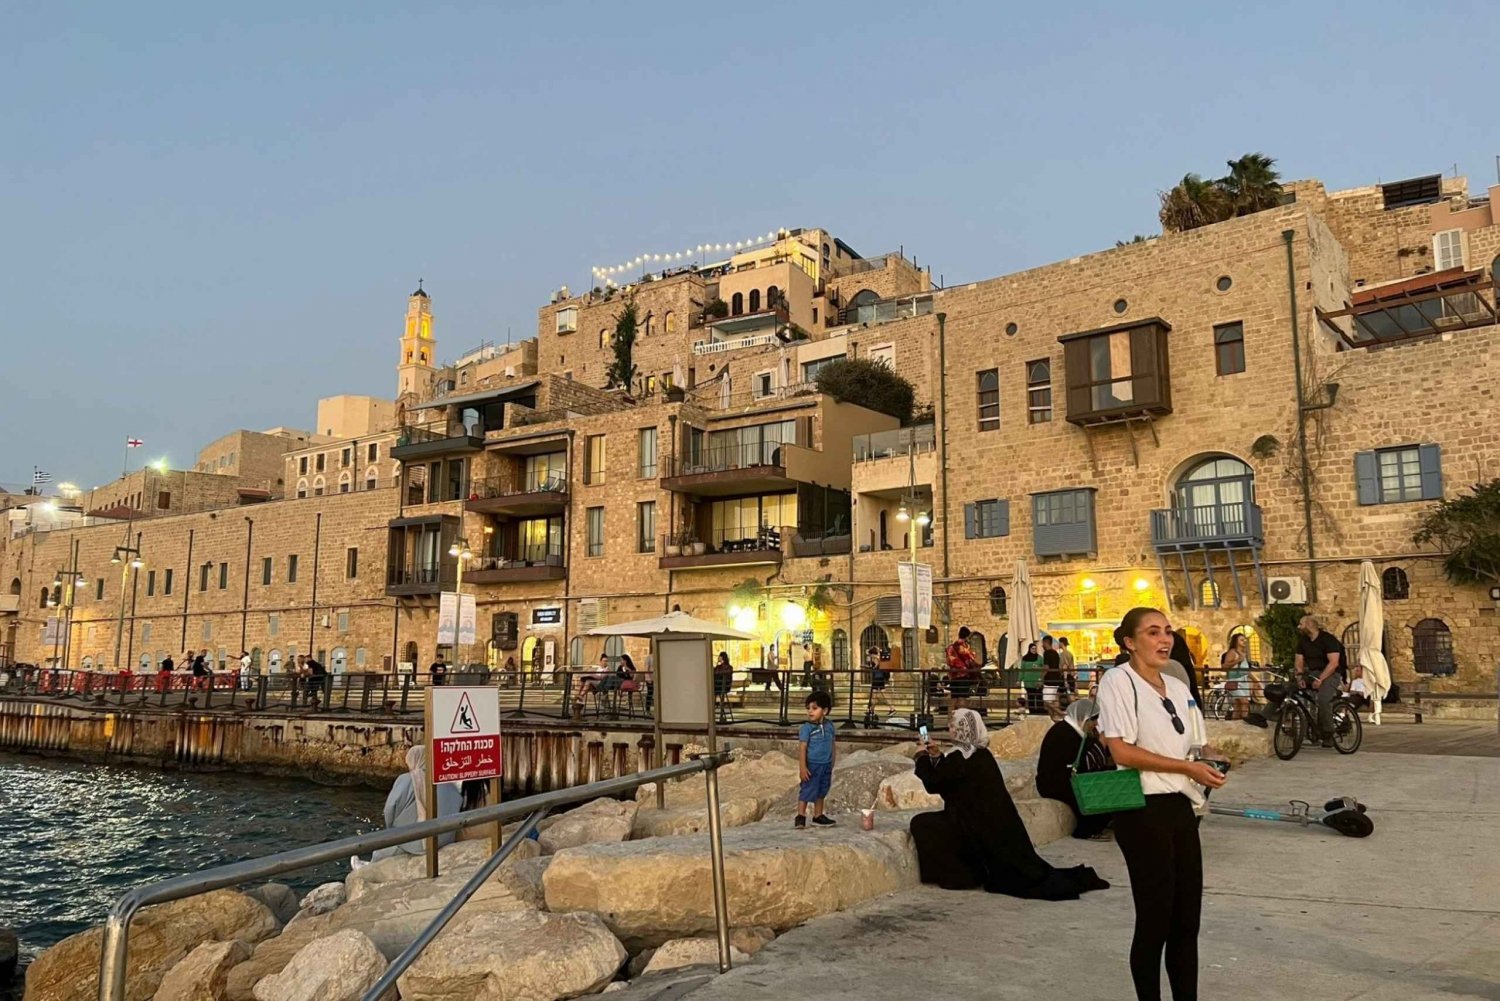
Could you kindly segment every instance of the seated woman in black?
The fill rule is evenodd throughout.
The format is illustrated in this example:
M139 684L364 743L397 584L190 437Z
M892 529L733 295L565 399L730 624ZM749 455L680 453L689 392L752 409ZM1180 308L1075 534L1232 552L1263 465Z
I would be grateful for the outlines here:
M985 890L1024 898L1053 900L1076 899L1085 892L1110 886L1086 865L1057 870L1041 858L1036 852L990 750L985 725L975 710L961 709L953 713L948 727L954 749L940 756L929 744L917 758L916 773L928 791L943 797L944 810L916 815L909 825L917 851L922 882L950 889L970 889L982 886Z
M1079 756L1080 746L1084 750L1077 770L1081 773L1110 770L1115 765L1096 734L1098 706L1093 699L1081 699L1070 704L1063 719L1054 724L1044 737L1040 746L1035 784L1038 792L1042 797L1067 803L1075 815L1076 825L1073 834L1075 838L1105 838L1104 832L1114 817L1110 814L1084 815L1080 813L1071 785L1071 768Z

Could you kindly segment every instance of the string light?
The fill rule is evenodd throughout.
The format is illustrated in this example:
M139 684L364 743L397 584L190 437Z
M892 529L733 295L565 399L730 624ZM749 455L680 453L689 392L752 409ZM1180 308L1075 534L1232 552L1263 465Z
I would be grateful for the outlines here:
M591 272L598 278L632 271L647 265L663 262L670 263L700 257L710 253L736 252L775 242L786 237L791 231L782 227L743 241L699 244L682 251L642 254L622 264L611 266L595 266Z

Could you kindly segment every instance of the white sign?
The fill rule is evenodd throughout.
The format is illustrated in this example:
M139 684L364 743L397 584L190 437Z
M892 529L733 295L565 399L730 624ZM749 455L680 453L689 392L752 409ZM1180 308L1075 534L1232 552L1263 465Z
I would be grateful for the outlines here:
M43 630L43 645L55 645L62 642L62 624L60 619L54 616L46 618Z
M438 628L438 639L440 643L446 642L455 647L474 644L476 638L476 601L473 595L466 594L462 595L452 592L443 592L440 597Z
M458 631L458 645L465 646L474 644L476 640L476 600L474 595L468 594L461 595Z
M930 628L933 598L933 574L931 565L903 561L898 564L898 578L902 601L901 624L903 628L925 629ZM913 566L916 574L915 598L916 602L915 617L912 609L913 591Z
M427 690L430 709L433 782L439 783L496 778L501 774L499 690L492 687L433 686Z

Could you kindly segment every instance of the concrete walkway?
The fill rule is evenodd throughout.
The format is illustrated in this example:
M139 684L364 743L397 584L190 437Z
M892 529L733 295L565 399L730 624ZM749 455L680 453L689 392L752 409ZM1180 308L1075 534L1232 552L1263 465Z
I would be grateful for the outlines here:
M1201 941L1201 997L1244 999L1500 999L1500 870L1494 831L1500 819L1500 759L1363 752L1347 758L1322 749L1306 751L1292 762L1261 761L1235 772L1221 799L1249 805L1276 805L1294 796L1318 803L1337 795L1353 795L1369 805L1377 830L1368 840L1347 839L1325 829L1214 817L1203 826L1208 884ZM1047 845L1042 853L1058 864L1093 864L1115 887L1077 902L1038 903L976 893L947 893L927 888L878 900L856 910L819 919L778 939L746 965L720 978L621 997L689 998L693 1001L782 1001L789 998L914 999L1127 999L1133 996L1126 965L1133 912L1122 859L1114 844L1067 841Z

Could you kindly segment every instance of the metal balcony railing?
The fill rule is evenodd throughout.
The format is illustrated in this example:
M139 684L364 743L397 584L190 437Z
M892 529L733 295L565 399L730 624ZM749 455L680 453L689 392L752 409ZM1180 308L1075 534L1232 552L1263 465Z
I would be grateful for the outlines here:
M470 484L469 499L489 499L534 493L549 493L566 494L568 490L566 476L560 473L535 473L528 475L524 471L472 480Z
M389 565L387 569L387 587L415 587L430 586L435 588L453 585L456 581L456 567L453 563L431 564L418 562Z
M936 439L934 423L860 435L853 438L853 458L856 463L895 456L906 456L909 450L920 454L935 450Z
M697 454L667 459L662 465L666 477L691 475L753 469L768 467L784 467L784 446L793 443L776 441L767 441L730 445L712 445L700 449Z
M563 551L561 543L554 545L544 545L522 546L514 549L476 558L467 565L467 571L475 571L517 569L531 567L563 567Z
M1151 511L1151 538L1154 546L1169 547L1208 545L1259 544L1263 541L1262 513L1258 504L1243 502L1233 502L1221 504L1180 508L1159 509Z

